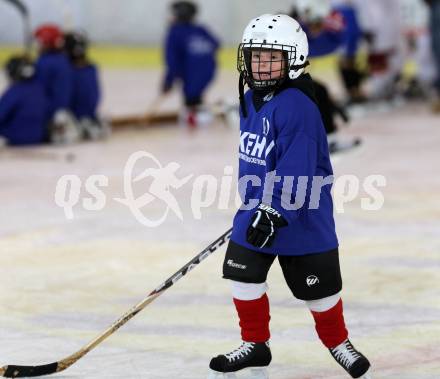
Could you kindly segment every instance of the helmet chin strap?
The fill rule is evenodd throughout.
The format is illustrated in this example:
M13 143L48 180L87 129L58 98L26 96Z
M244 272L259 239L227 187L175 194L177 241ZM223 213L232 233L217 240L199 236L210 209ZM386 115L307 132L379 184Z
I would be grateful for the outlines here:
M304 62L303 64L299 65L291 65L290 68L292 70L297 71L306 67L310 65L309 61Z
M240 107L244 118L247 118L247 111L246 104L244 96L244 86L246 81L244 76L243 72L240 73L239 84L239 93Z

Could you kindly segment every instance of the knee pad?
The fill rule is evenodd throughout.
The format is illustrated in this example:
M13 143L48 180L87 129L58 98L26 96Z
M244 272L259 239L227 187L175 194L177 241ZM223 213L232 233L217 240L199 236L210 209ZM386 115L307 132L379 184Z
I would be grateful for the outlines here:
M268 290L268 286L266 282L262 283L247 283L231 280L232 295L234 299L242 300L246 301L258 299L262 297L266 292Z
M309 309L314 312L324 312L332 308L337 304L340 299L340 293L338 293L331 296L316 300L306 301L306 304Z

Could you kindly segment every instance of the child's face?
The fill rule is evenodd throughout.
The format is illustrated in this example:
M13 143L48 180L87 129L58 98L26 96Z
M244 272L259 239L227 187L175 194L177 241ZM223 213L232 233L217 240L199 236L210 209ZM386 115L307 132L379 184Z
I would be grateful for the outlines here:
M285 67L285 63L282 51L276 50L252 50L251 55L251 65L253 77L256 80L263 80L280 79L284 75Z

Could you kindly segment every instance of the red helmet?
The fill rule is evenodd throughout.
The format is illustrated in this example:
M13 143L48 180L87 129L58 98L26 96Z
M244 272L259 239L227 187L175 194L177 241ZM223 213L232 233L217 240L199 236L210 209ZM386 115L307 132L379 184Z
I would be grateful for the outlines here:
M44 24L35 29L34 36L41 46L45 49L58 49L62 48L64 43L64 39L63 34L61 30L57 25L51 24Z

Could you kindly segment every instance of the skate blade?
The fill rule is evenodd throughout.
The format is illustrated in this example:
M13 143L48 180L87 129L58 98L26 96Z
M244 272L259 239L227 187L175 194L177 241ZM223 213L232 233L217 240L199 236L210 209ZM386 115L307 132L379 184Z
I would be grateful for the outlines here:
M370 368L361 378L362 379L372 379L371 370Z
M215 371L211 370L209 374L207 379L269 379L268 372L266 368L248 368L235 373L236 372L230 373L222 373Z
M221 373L216 371L210 370L207 379L237 379L237 377L235 373Z

